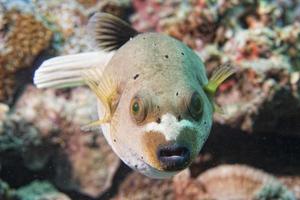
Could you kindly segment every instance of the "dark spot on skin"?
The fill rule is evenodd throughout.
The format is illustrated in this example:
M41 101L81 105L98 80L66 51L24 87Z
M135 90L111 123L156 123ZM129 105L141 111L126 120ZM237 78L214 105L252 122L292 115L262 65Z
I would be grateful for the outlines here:
M143 156L141 158L143 161Z
M181 115L178 115L177 120L180 121L181 121L182 118Z
M112 140L115 142L116 142L116 139Z
M182 53L181 51L181 55L184 55L183 51Z
M206 123L208 122L204 121L204 125L208 124Z
M167 55L165 55L165 58L169 58L169 56Z
M157 110L160 111L160 107L158 106L157 105Z
M157 118L156 122L159 123L161 123L161 118Z
M133 78L135 81L139 76L139 74L136 74Z
M180 95L178 94L180 93L176 92L176 96Z
M139 166L135 165L135 169L136 168Z

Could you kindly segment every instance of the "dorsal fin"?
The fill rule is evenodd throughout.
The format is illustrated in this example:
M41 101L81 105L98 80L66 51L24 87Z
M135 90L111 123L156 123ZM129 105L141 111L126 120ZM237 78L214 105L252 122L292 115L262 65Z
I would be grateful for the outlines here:
M121 19L117 17L107 13L98 12L93 15L90 20L88 26L89 31L95 42L97 47L106 51L111 51L116 50L119 48L129 40L138 34L138 32L134 29L127 23Z

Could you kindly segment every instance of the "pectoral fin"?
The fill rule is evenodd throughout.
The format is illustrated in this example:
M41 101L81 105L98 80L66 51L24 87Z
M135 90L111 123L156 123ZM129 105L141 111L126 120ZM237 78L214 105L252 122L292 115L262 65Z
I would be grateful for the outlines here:
M101 101L105 108L105 114L103 118L91 123L85 127L91 127L100 125L106 123L110 123L118 104L120 95L119 85L119 81L115 78L112 78L111 76L103 74L99 69L95 68L96 69L92 69L85 72L84 73L83 77L86 83L95 94L96 94L97 98Z
M212 75L207 84L207 85L204 86L204 90L212 97L214 96L216 92L218 87L230 76L235 73L235 68L229 63L224 63L226 64L222 65L215 70Z

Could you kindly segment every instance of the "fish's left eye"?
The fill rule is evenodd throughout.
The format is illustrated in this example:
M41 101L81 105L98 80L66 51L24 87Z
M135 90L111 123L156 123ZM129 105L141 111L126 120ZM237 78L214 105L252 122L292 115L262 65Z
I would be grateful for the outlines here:
M133 119L138 123L142 123L145 119L147 115L147 109L145 104L141 98L137 97L135 97L134 99L133 97L130 107L130 112Z
M191 115L195 120L199 120L202 115L203 109L203 105L201 97L199 93L198 92L194 92L192 96L191 97L190 104L188 105L188 109Z

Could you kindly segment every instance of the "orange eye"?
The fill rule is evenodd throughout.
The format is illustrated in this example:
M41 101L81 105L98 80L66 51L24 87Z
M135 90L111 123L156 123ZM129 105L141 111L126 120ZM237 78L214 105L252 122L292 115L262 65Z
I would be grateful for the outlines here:
M195 120L199 120L201 118L203 111L203 104L200 94L196 92L195 91L191 97L190 103L188 107L188 109L191 115Z
M146 119L147 113L147 109L145 104L141 98L137 97L136 97L132 99L130 107L130 112L132 117L137 123L141 123Z

